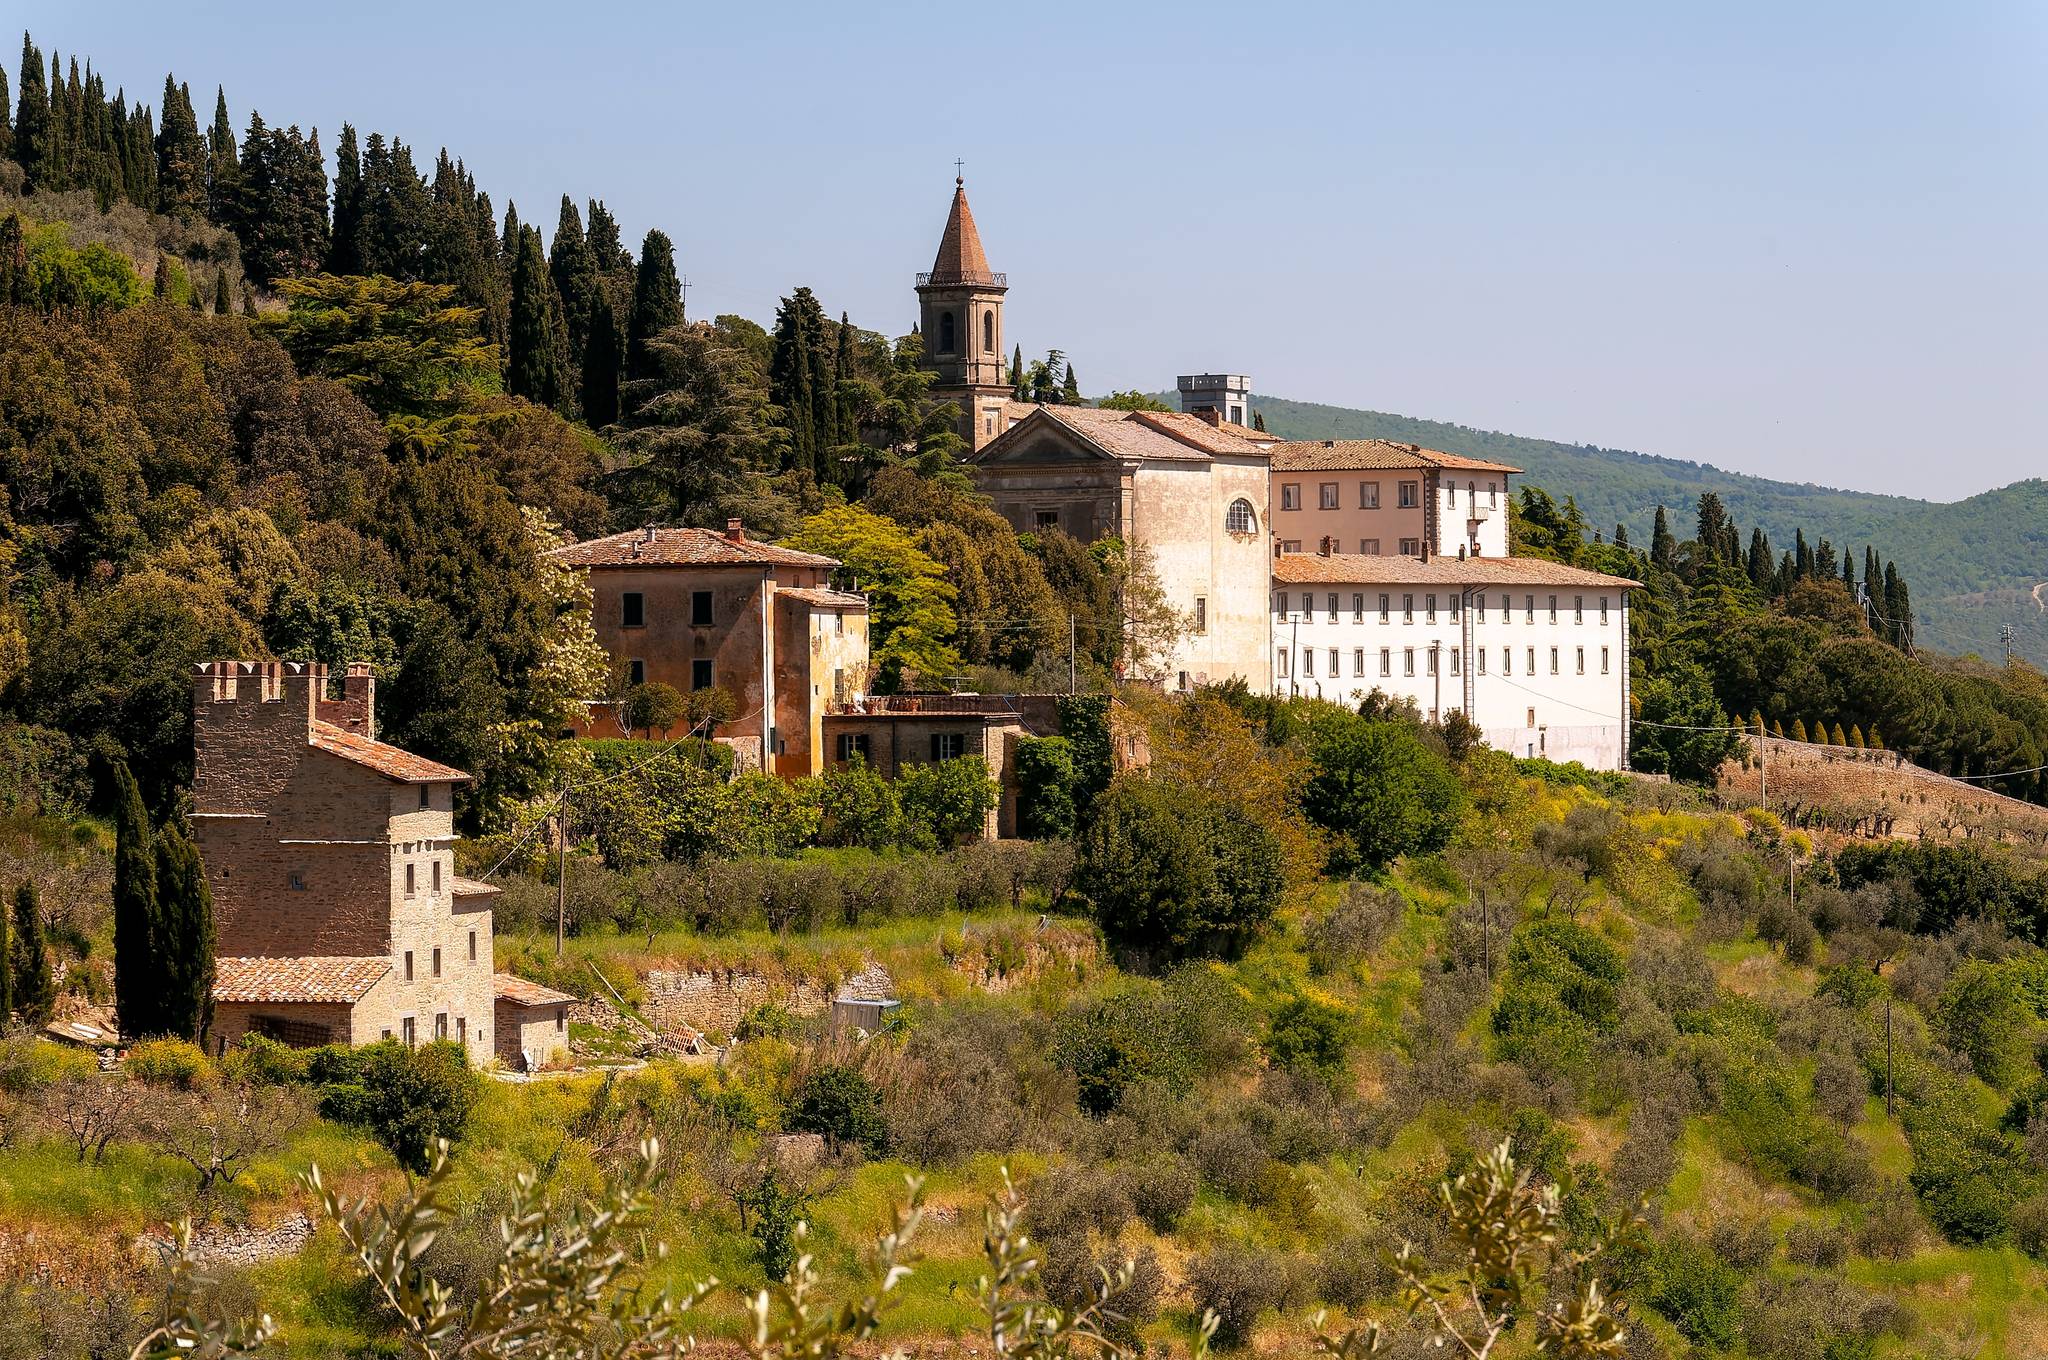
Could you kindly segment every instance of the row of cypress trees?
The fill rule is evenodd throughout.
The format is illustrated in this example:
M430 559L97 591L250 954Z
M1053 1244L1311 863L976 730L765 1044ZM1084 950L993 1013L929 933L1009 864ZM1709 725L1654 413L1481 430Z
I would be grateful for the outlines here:
M210 1027L215 963L215 933L211 895L196 846L175 823L152 831L138 784L124 761L111 764L116 832L113 888L115 995L122 1033L132 1036L164 1035L199 1041Z
M13 1014L32 1027L48 1021L58 992L46 945L37 891L32 882L25 881L18 886L13 901L11 931L7 919L0 916L0 1026Z

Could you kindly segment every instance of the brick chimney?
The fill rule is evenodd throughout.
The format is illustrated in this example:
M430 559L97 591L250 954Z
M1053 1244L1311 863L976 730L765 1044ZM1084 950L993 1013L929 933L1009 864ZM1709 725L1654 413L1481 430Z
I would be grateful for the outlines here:
M364 737L375 737L374 706L375 681L370 662L353 660L346 665L342 683L342 697L337 700L326 698L323 691L318 707L318 718Z
M1325 534L1320 541L1318 551L1320 556L1329 557L1333 551L1334 538Z
M739 543L747 541L742 518L732 517L727 520L725 532L725 536L730 542Z

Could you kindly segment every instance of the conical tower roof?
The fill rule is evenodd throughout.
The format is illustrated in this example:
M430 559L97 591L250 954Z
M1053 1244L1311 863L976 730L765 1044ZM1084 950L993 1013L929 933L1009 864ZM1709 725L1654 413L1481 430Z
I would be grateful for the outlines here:
M968 283L981 284L1000 284L1004 281L991 271L965 194L963 181L956 179L956 189L940 245L930 274L922 282L937 285Z

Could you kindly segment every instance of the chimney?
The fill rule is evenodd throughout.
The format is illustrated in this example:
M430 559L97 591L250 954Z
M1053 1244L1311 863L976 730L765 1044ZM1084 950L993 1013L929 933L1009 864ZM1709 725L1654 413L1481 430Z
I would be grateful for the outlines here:
M737 543L747 541L742 519L738 517L732 517L726 521L725 537L730 541Z
M338 700L331 700L322 695L317 715L322 720L361 736L374 738L374 703L375 681L370 662L353 661L346 664L342 685L342 697Z
M656 534L656 527L651 521L643 526L641 538L641 542L651 543L655 540Z
M1322 446L1326 448L1334 448L1335 440L1322 440Z
M1333 540L1331 536L1326 535L1321 538L1319 546L1319 555L1326 557L1330 556L1333 550Z

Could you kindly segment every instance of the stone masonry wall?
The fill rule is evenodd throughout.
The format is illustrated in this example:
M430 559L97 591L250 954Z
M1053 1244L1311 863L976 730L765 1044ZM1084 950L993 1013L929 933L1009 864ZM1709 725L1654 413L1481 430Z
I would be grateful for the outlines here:
M1794 825L1852 836L1949 839L1996 838L2048 844L2048 808L2018 800L1918 767L1897 752L1864 750L1779 739L1749 737L1750 757L1723 765L1716 782L1724 798L1750 805L1763 804L1763 783L1768 782L1768 805Z

